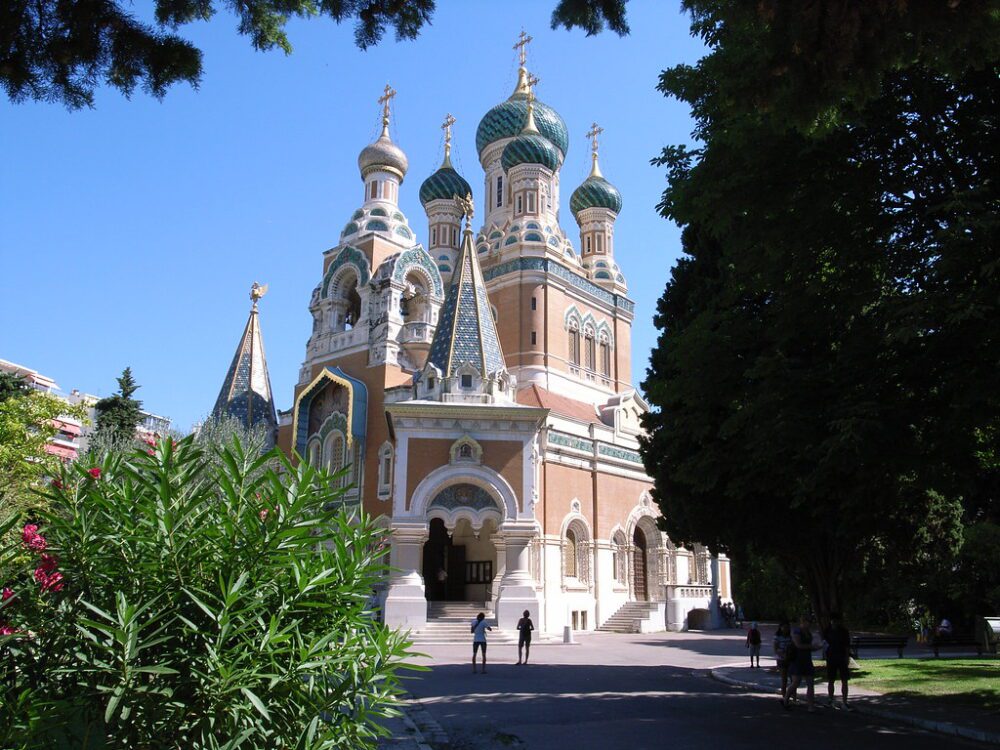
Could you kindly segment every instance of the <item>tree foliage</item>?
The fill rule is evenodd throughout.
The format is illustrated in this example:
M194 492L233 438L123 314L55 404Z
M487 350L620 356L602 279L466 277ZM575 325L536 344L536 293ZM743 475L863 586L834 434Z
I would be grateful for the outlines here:
M251 456L235 441L217 464L189 437L176 443L164 438L152 450L107 456L100 466L77 464L64 469L36 526L25 527L18 548L1 553L33 557L10 581L0 612L0 699L0 746L15 748L143 748L354 749L374 747L377 718L391 714L400 690L397 674L408 654L403 636L379 625L368 610L372 589L383 575L384 535L366 519L329 511L340 495L329 476L304 464L294 468L279 452ZM260 469L272 461L281 462L281 472Z
M749 542L801 580L821 615L840 608L854 581L896 567L929 565L953 555L961 544L962 517L995 509L995 435L1000 419L994 382L1000 361L996 162L997 53L996 14L984 16L978 3L942 18L908 4L810 4L774 14L770 3L706 2L686 2L712 51L695 67L682 66L663 72L660 89L692 105L699 148L668 147L656 162L668 168L670 181L659 210L682 226L683 257L674 269L655 318L661 333L644 385L653 406L642 451L671 534L746 554ZM818 11L867 17L863 31L856 23L818 28ZM983 24L974 54L961 62L962 41L975 23ZM898 11L906 16L899 24L888 23Z
M132 397L139 388L131 372L130 367L126 367L117 379L119 387L118 392L111 396L100 400L95 405L98 440L106 440L128 443L133 439L137 428L142 419L142 402Z
M115 0L8 0L0 9L0 82L11 101L38 100L61 102L71 109L93 106L95 88L106 84L129 96L138 88L160 99L172 85L182 82L197 86L202 74L202 51L176 33L184 24L211 19L220 8L235 14L240 35L248 36L256 50L282 49L287 55L293 49L285 29L288 19L325 16L339 23L353 20L355 42L362 50L379 43L390 27L398 40L415 39L425 24L431 23L436 0L256 0L250 3L233 0L155 0L154 22L139 21L129 6ZM615 33L626 34L625 0L560 0L552 19L552 26L581 27L590 35L601 31L606 23Z

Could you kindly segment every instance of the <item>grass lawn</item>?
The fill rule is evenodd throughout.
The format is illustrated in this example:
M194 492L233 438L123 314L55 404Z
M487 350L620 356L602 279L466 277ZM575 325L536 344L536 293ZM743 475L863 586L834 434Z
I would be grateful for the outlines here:
M901 659L867 660L858 662L859 668L852 673L852 684L880 693L903 695L909 697L929 697L941 702L967 705L994 712L1000 710L1000 658L993 657L954 659Z

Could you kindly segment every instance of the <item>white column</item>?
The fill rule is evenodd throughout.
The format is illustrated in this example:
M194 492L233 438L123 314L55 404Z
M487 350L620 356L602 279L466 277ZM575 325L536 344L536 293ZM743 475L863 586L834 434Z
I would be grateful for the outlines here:
M391 526L390 564L393 569L384 608L384 620L387 627L417 630L425 628L427 619L427 606L424 583L421 573L423 558L423 546L428 538L428 524L421 521L394 521Z
M496 562L495 566L494 577L491 583L491 594L492 598L490 603L496 613L497 606L502 585L502 580L506 572L507 565L506 554L506 542L504 536L499 533L493 533L489 538L494 545Z
M529 544L538 531L533 523L517 522L507 522L500 529L505 542L506 566L500 585L500 591L496 607L498 626L502 629L513 630L524 611L528 610L534 622L539 622L539 602L529 564Z

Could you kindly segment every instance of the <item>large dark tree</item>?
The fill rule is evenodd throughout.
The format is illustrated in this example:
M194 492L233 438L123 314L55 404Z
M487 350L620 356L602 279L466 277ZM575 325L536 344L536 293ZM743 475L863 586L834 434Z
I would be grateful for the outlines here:
M139 388L131 372L130 367L126 367L117 381L119 386L118 392L111 396L100 400L95 405L98 437L111 442L129 442L135 437L136 429L142 418L142 402L132 397Z
M146 23L136 18L130 5L116 0L6 0L0 4L0 83L14 102L32 99L60 102L73 109L92 105L96 86L109 85L130 96L137 87L160 99L172 84L186 82L197 87L202 71L201 50L175 33L183 24L210 19L220 6L237 16L239 33L250 37L253 46L260 50L279 48L288 54L293 47L284 30L287 20L294 17L326 16L337 22L355 21L355 43L362 49L378 43L390 27L398 39L414 39L433 16L436 0L251 0L155 0L155 23ZM620 35L628 33L624 0L559 0L552 17L552 26L581 27L590 35L598 33L606 26Z
M659 303L656 325L662 330L644 386L653 406L643 452L669 532L682 540L698 539L741 555L751 547L776 559L804 584L821 616L843 606L847 587L886 567L920 569L948 556L960 545L962 519L994 509L998 400L994 383L1000 368L997 158L997 3L810 3L798 5L706 1L686 3L712 52L696 66L670 69L661 77L661 90L692 105L700 148L666 148L660 160L671 176L660 210L683 227L683 254ZM975 27L980 33L963 60L960 52Z

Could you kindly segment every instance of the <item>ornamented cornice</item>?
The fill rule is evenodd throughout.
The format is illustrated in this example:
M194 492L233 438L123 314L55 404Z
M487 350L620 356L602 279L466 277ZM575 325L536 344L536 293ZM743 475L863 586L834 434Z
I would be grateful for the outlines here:
M483 270L484 279L488 282L499 277L512 273L527 271L540 271L561 278L573 286L605 302L634 315L634 301L622 295L611 293L590 281L574 273L562 265L548 258L528 257L521 257L495 265Z

